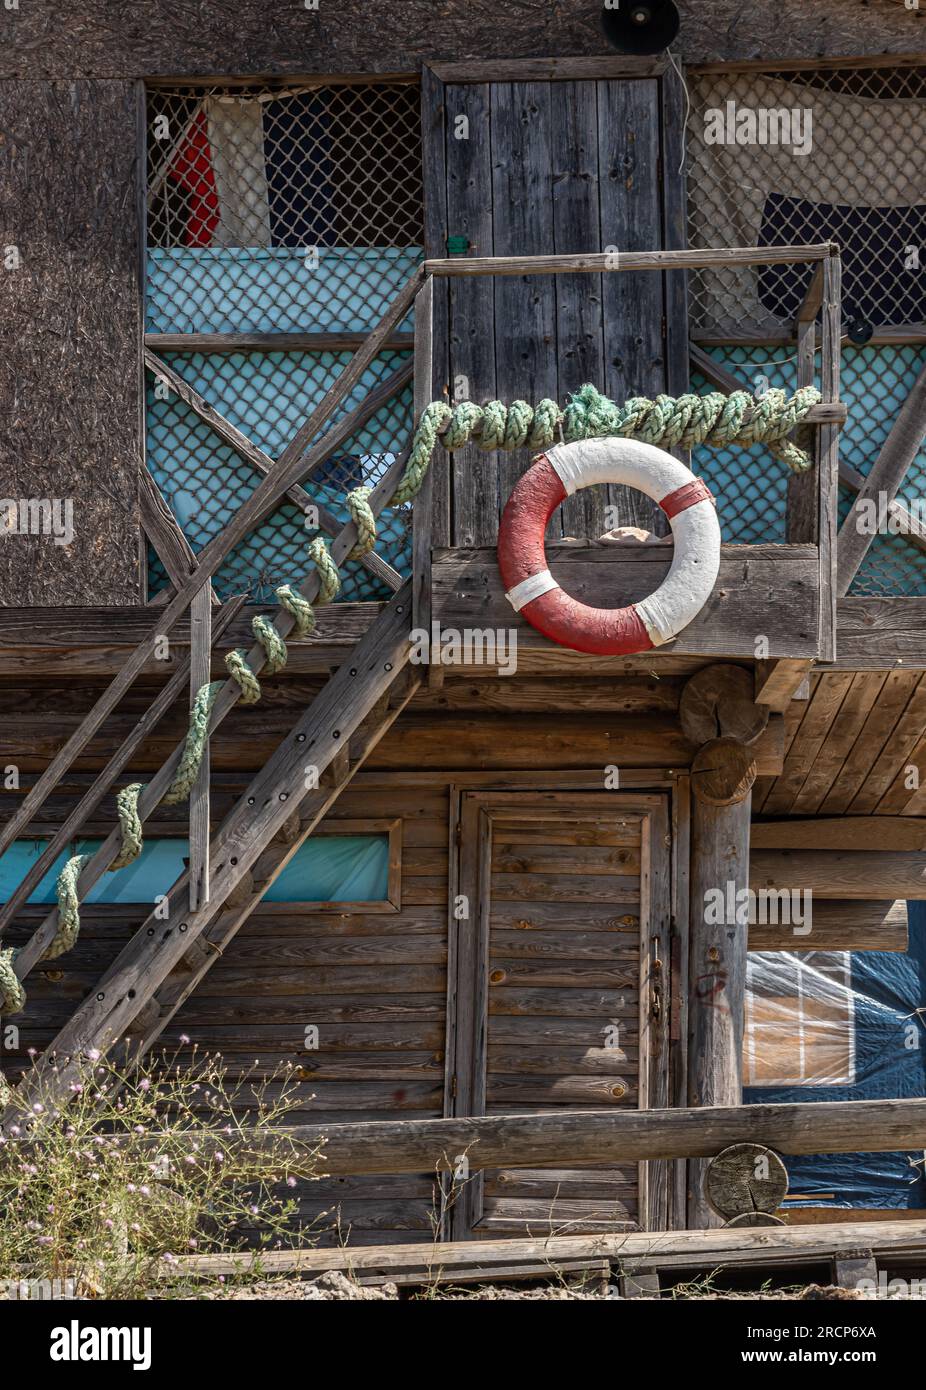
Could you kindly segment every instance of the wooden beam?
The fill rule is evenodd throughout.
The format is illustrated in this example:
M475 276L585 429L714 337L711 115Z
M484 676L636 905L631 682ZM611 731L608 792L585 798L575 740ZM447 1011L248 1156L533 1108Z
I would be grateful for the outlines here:
M780 658L781 659L757 662L755 670L755 699L757 704L764 705L774 712L784 713L802 685L813 665L812 660Z
M751 850L763 849L870 851L884 850L926 852L926 819L891 815L851 815L838 817L791 818L771 821L754 821L751 830Z
M160 802L178 767L184 750L184 743L180 743L139 795L138 812L142 822ZM42 957L57 928L57 908L45 919L17 956L15 968L21 980ZM78 898L82 901L90 889L107 870L121 843L121 833L117 828L108 836L82 872L77 887ZM407 448L386 470L369 499L374 515L378 515L393 493L404 470L409 452ZM238 701L240 694L238 684L229 678L220 691L213 707L209 728L210 737ZM356 525L351 521L342 530L330 549L335 563L342 564L357 541ZM43 791L50 769L41 775L27 795L19 813L20 817L32 798L39 797L38 805L42 805L49 791ZM247 654L248 665L258 676L265 662L264 650L256 641ZM314 571L300 586L300 593L311 602L317 597L319 586L318 574ZM276 621L276 628L284 639L292 631L294 621L288 613L282 611ZM76 739L74 734L66 747Z
M796 316L797 325L811 323L815 320L823 302L824 292L824 266L822 262L816 265L806 293Z
M810 890L815 898L842 899L926 899L926 856L921 852L802 850L757 850L750 857L750 886L755 890Z
M354 350L362 344L366 335L361 332L273 332L207 333L188 332L184 333L145 333L145 347L158 354L168 351L226 355L241 352L334 352ZM396 332L383 343L383 350L410 350L414 343L414 334L409 332Z
M730 1145L745 1140L766 1145L781 1154L917 1151L926 1148L926 1097L894 1100L815 1102L647 1110L562 1110L544 1113L303 1125L284 1128L294 1161L320 1176L416 1173L452 1170L462 1153L468 1154L470 1171L493 1168L562 1167L564 1162L601 1165L658 1159L711 1158ZM259 1153L278 1141L269 1130L239 1129L233 1135L197 1133L204 1159L217 1147L231 1153Z
M652 658L657 667L671 654L753 659L757 632L769 637L769 657L816 659L818 647L817 614L818 556L816 546L723 546L718 580L705 607L679 635ZM445 628L487 627L517 632L518 654L540 649L575 675L578 654L550 642L513 611L504 594L494 547L436 549L432 555L433 615ZM674 553L672 545L626 546L593 543L578 545L554 545L547 548L551 573L570 595L593 606L620 607L653 593L667 573Z
M926 669L926 645L923 641L923 633L926 628L926 597L859 597L840 598L837 605L838 623L838 656L834 669L847 670L904 668L911 670Z
M688 1020L688 1101L695 1106L737 1106L741 1104L747 944L747 927L716 911L716 900L726 904L732 883L734 896L748 885L751 788L734 804L714 804L701 798L693 778L691 816L689 985ZM689 1225L708 1227L721 1223L709 1206L703 1192L704 1165L693 1161L689 1166Z
M413 625L430 633L431 609L432 504L434 485L434 462L426 473L413 508ZM435 281L428 276L415 299L415 336L413 429L417 426L427 405L433 400L434 304Z
M786 538L789 543L811 543L816 541L818 530L818 495L814 468L800 474L792 472L788 479L786 506ZM797 383L800 388L814 385L816 377L816 328L815 321L817 304L811 317L798 320L796 324L797 346ZM818 263L803 307L806 312L814 306L818 290L822 301L823 283L822 263Z
M707 1269L731 1265L759 1267L829 1262L837 1252L865 1248L878 1258L921 1258L926 1252L926 1222L921 1219L823 1223L801 1227L723 1229L561 1236L556 1235L371 1246L352 1245L330 1248L213 1255L180 1256L171 1269L159 1271L158 1278L201 1277L296 1272L308 1276L339 1269L358 1277L376 1272L384 1279L416 1272L423 1284L461 1281L466 1271L484 1269L487 1281L495 1268L535 1263L551 1273L563 1267L564 1262L593 1258L609 1260L629 1275L641 1264L648 1270Z
M880 951L903 952L908 949L909 937L907 902L903 900L883 901L854 900L846 901L813 899L810 905L810 933L795 935L794 924L750 922L748 933L748 949L756 951Z
M899 534L922 550L926 550L926 525L895 497L885 506L884 511L888 524L895 523L889 534ZM851 465L840 459L839 470L839 481L857 495L865 485L865 476Z
M394 300L385 315L324 396L265 479L237 511L227 526L202 549L196 571L158 615L150 635L130 654L116 677L86 716L80 727L66 742L10 820L0 829L0 855L15 840L46 800L62 775L68 770L109 714L113 711L149 659L158 636L169 632L174 623L185 614L197 592L214 574L231 550L272 511L291 484L308 474L353 433L356 424L348 424L355 411L327 430L322 439L305 453L306 444L328 420L333 411L355 385L397 324L403 321L413 302L422 275L417 272ZM277 619L277 627L285 637L294 624L287 613ZM263 664L263 650L255 644L251 669L259 670ZM350 525L340 535L351 538L350 547L356 542L356 528Z
M498 82L586 81L657 76L666 70L668 62L662 55L648 56L614 54L603 56L532 58L503 58L456 62L438 62L431 65L434 72L444 83Z
M816 538L819 561L818 602L818 651L820 661L833 661L836 654L836 620L839 427L835 424L824 424L819 431L816 440ZM820 379L823 405L831 405L839 401L840 379L841 292L841 262L837 248L833 246L823 263L822 334L822 353Z
M839 532L837 589L840 597L846 594L871 545L873 535L864 518L873 504L877 516L881 513L882 503L886 505L892 501L921 446L926 432L926 365L904 402L872 468L859 491Z
M196 779L190 793L189 806L189 906L192 913L209 901L210 849L210 745L207 737ZM190 709L194 707L199 689L210 682L211 651L213 640L211 617L212 584L208 584L194 597L190 612L191 630L190 671Z
M821 260L830 255L830 245L825 243L779 247L712 248L693 250L674 250L642 252L622 252L617 259L608 253L596 253L499 257L456 257L425 260L424 273L440 276L517 275L575 273L593 273L681 268L694 269L718 266L795 263Z
M149 470L145 466L139 470L139 501L142 525L157 553L175 589L180 588L196 568L196 557L193 551Z

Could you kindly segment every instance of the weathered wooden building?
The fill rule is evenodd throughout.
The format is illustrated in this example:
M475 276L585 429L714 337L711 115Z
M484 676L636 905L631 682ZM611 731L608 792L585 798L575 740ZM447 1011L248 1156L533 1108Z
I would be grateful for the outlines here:
M926 899L926 516L926 267L924 12L893 3L684 4L672 55L628 56L606 42L598 4L276 5L50 4L0 10L0 382L0 603L0 767L4 767L0 920L6 1077L18 1082L30 1050L66 1055L128 1035L140 1049L188 1040L244 1062L293 1060L309 1082L305 1123L740 1104L745 1086L838 1098L924 1095L919 957L883 1009L876 1059L861 1065L859 953L908 952L908 902ZM429 402L568 402L587 382L612 402L748 391L736 443L693 444L689 463L714 495L722 542L717 579L699 613L668 643L622 655L576 651L544 636L508 603L496 556L501 512L537 452L511 411L474 417L473 443L435 450L418 492L391 507L417 423ZM450 1237L710 1226L699 1160L588 1165L495 1168L471 1180L444 1216L433 1172L333 1177L299 1192L330 1238L387 1244ZM614 483L569 495L546 534L549 570L570 596L604 609L640 602L664 581L674 554L664 517L642 492ZM913 1198L845 1195L817 1168L793 1207L926 1207L908 1152ZM209 745L182 801L162 800L185 768L191 699L212 678ZM146 847L132 865L105 876L122 843L115 794L137 783ZM74 852L88 854L72 897L85 900L76 941L55 882ZM786 442L757 421L801 392L800 429ZM695 423L661 434L650 412L647 438L688 461ZM763 921L766 891L781 910L812 895L812 916ZM377 547L357 554L370 509L378 516ZM260 699L239 662L231 679L224 656L243 647ZM582 437L568 410L550 439Z

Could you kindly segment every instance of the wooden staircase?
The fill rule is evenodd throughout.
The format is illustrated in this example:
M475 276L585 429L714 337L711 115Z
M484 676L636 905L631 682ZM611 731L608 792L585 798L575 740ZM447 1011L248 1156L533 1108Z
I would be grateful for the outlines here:
M422 680L419 670L409 665L412 585L409 581L382 610L350 655L310 705L263 769L256 775L209 843L210 881L208 899L191 911L189 899L190 871L178 878L159 907L151 913L64 1027L28 1077L0 1123L0 1131L23 1122L23 1109L64 1099L90 1049L103 1053L125 1037L136 1055L152 1043L214 963L412 697Z
M411 628L421 620L424 551L416 512L415 579L404 581L370 551L363 561L396 591L218 828L210 837L208 746L190 797L190 867L170 888L17 1089L0 1120L0 1134L29 1122L39 1094L44 1105L63 1099L88 1052L105 1052L126 1038L130 1055L139 1055L155 1039L213 964L415 693L423 674L409 665ZM130 764L130 759L189 681L191 696L209 679L215 644L244 602L237 598L214 610L211 577L232 547L285 497L312 500L298 485L325 462L410 374L404 367L356 407L330 420L411 306L415 306L414 407L416 420L431 397L433 283L419 271L401 292L275 464L201 399L186 402L265 477L220 535L194 557L165 506L156 509L160 528L174 528L168 566L175 594L159 609L152 629L0 830L0 854L35 820L45 802L149 660L157 642L189 610L190 654L176 669L0 911L0 937L59 854L66 848ZM22 981L44 957L60 925L55 907L14 957L14 972ZM80 873L76 894L82 902L120 853L121 831L115 827ZM183 756L181 743L140 793L137 814L144 823L171 786ZM403 475L408 449L389 463L367 500L375 516L389 503ZM209 721L210 736L237 703L241 690L230 678L218 693ZM329 552L336 565L351 557L359 536L351 521L335 534ZM299 585L302 597L312 604L320 589L314 572ZM261 643L247 653L247 664L257 676L266 662ZM285 640L295 620L282 608L275 617L276 632ZM153 359L147 363L156 374L163 365ZM326 513L320 524L334 529Z

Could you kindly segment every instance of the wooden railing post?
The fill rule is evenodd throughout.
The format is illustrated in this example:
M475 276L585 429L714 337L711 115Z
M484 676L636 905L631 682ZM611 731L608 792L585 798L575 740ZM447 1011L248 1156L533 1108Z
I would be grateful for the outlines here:
M189 805L189 905L191 912L207 903L209 898L210 777L210 751L207 739L196 780L191 791ZM190 705L192 709L199 688L210 681L212 638L212 585L208 582L195 597L191 606Z
M434 464L432 460L414 504L413 523L413 611L414 627L430 632L431 610L431 577L432 509L434 485ZM434 279L429 275L415 298L414 402L413 428L417 427L422 412L433 398L433 331Z
M818 498L819 608L818 659L825 662L836 660L837 540L839 427L836 423L821 426L818 436L817 459ZM840 384L841 296L841 263L837 247L833 246L823 264L823 304L821 381L822 405L838 401Z

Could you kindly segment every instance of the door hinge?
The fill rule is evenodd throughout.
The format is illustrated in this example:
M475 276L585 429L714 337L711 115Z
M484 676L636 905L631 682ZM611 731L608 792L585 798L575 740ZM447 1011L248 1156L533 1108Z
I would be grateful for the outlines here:
M450 1084L450 1094L451 1098L456 1098L458 1090L456 1073L451 1077Z
M455 827L455 842L458 846L462 844L462 825L461 821L457 821Z

